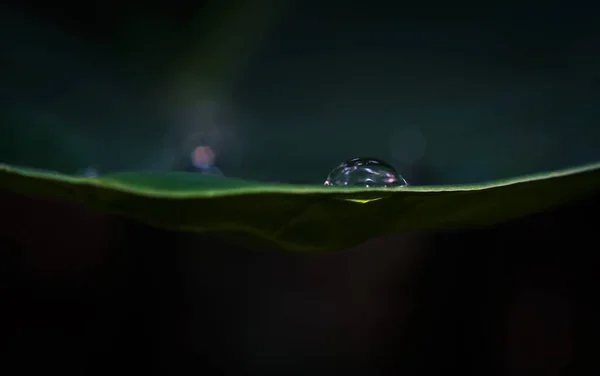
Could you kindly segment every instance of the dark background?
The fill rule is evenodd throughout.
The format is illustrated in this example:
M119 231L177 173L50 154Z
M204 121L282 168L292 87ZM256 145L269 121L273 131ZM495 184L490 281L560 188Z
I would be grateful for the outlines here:
M391 162L412 184L447 184L483 181L600 160L599 98L600 28L595 3L545 2L432 3L279 1L254 2L228 1L180 5L175 2L137 5L122 2L38 4L23 2L5 3L0 13L1 95L0 161L69 173L91 166L105 172L133 169L167 170L200 142L211 146L225 175L259 180L321 184L330 169L344 159L366 154ZM169 232L54 202L41 201L1 192L3 222L1 271L3 365L8 369L56 371L66 374L103 374L118 371L152 374L342 374L424 374L573 375L576 278L592 283L596 266L590 253L599 201L593 197L553 211L487 229L448 233L403 234L373 240L354 249L325 255L300 255L238 247L221 238Z
M412 184L445 184L485 181L600 160L599 98L600 42L597 5L592 2L428 2L401 3L377 1L361 2L262 0L143 4L54 2L52 6L25 1L5 4L0 16L2 127L0 135L0 161L73 173L91 165L105 172L128 169L166 169L200 140L217 151L217 164L225 175L260 180L321 184L328 171L343 160L363 155L381 158L396 166Z

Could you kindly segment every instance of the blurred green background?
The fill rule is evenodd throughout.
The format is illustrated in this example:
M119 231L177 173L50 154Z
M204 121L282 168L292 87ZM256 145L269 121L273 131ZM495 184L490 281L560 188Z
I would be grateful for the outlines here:
M321 184L330 169L343 160L358 156L374 156L392 163L413 184L445 184L475 182L571 166L600 159L600 80L600 30L591 7L563 7L559 2L540 6L506 2L463 5L398 4L378 1L353 3L279 0L155 4L142 7L113 2L72 4L60 1L51 7L37 7L27 1L7 4L0 14L1 92L0 162L74 173L91 166L103 173L124 170L167 170L199 144L211 146L217 155L216 165L228 176L257 180Z

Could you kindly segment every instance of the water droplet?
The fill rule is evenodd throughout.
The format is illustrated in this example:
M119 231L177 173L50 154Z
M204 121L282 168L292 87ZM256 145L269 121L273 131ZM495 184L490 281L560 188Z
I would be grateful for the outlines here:
M405 179L390 165L380 160L372 158L356 158L346 161L333 169L328 175L324 185L331 186L378 187L399 187L408 185Z

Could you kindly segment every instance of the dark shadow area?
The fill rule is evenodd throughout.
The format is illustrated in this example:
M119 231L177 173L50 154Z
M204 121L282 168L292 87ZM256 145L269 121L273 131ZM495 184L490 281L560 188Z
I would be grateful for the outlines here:
M441 374L454 371L462 374L509 375L574 375L580 372L590 373L589 369L576 371L574 367L575 326L577 305L577 318L593 317L593 303L583 301L584 286L594 286L596 281L597 259L592 251L597 238L596 231L599 222L594 213L600 209L600 199L596 196L556 209L486 229L436 234L431 237L431 247L420 264L414 294L416 308L408 320L410 329L396 344L402 349L394 360L395 368L405 375ZM585 322L577 320L578 326L593 329L592 319ZM584 362L585 346L580 342L580 361Z
M3 229L0 240L0 284L2 373L17 369L19 374L54 371L66 375L103 375L117 370L137 374L263 374L270 372L289 375L376 374L426 375L456 372L465 375L573 375L575 306L584 306L577 298L575 279L593 282L596 268L593 247L600 203L597 196L565 207L487 229L431 234L401 234L374 240L349 250L319 255L281 253L274 250L244 249L218 237L163 231L120 218L101 215L73 206L1 193ZM593 317L591 308L583 311Z

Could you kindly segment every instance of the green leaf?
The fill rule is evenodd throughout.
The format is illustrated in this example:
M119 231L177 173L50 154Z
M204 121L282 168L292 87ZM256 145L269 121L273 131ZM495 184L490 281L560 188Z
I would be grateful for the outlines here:
M155 226L185 231L221 233L231 237L239 236L245 242L255 240L273 242L284 249L298 251L326 251L342 249L375 237L395 232L468 228L490 225L531 214L591 195L600 189L600 163L570 169L475 185L410 187L389 189L334 188L330 187L272 184L180 172L125 172L94 178L76 177L31 169L0 165L0 189L33 197L42 197L81 203L92 209L136 219Z

